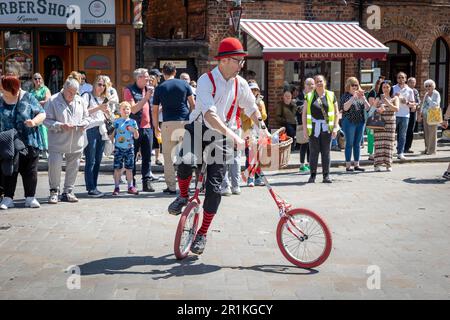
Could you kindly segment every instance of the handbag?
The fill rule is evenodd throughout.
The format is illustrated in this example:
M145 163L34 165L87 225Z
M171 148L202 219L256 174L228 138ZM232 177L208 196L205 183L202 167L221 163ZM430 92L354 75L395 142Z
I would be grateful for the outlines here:
M305 140L304 134L304 130L303 125L297 125L296 136L296 142L299 144L305 144L309 142L309 137L306 139Z
M380 113L374 112L372 115L367 118L366 125L367 128L375 130L385 130L385 122L382 118Z
M105 118L104 122L106 127L107 133L109 135L110 135L114 132L115 128L113 123L112 120L105 116Z
M426 115L426 121L428 125L438 125L442 123L443 121L443 119L441 109L440 107L434 107L428 109Z

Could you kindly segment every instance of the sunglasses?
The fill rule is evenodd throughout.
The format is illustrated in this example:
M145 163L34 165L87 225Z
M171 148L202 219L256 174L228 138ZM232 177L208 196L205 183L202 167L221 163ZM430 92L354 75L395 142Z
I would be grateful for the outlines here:
M230 58L238 63L238 65L242 67L242 65L243 67L245 63L245 59L239 59L231 57Z
M359 87L359 85L357 84L352 84L351 87Z
M97 86L102 87L106 87L106 85L105 84L97 83Z
M42 78L35 78L33 79L37 81L38 80L42 80Z

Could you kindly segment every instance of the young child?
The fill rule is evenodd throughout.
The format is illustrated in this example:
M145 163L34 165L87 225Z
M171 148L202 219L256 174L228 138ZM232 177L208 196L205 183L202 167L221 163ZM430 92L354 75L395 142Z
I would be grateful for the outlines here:
M137 195L139 193L133 184L133 178L132 171L134 163L134 139L138 139L139 137L138 127L136 121L130 118L131 110L131 104L125 101L119 104L121 118L114 121L114 144L115 148L114 153L114 176L115 188L112 195L119 195L120 191L119 184L120 186L120 179L122 172L123 165L124 165L128 186L128 193Z

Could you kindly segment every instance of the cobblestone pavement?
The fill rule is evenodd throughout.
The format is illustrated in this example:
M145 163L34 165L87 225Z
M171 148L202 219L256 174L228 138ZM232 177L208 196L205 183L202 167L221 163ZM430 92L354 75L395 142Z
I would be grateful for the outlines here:
M131 196L123 194L117 198L110 196L113 187L111 175L101 175L99 189L110 194L103 199L88 199L82 185L76 188L81 201L77 204L61 203L57 205L43 204L40 209L24 209L22 188L17 191L16 208L0 213L0 299L300 299L450 299L450 218L450 183L440 178L447 165L443 163L421 164L394 165L394 172L347 174L340 168L333 168L334 184L306 184L307 176L293 171L278 172L269 177L276 191L294 205L309 208L321 214L332 229L333 249L328 260L315 270L305 270L294 267L281 255L276 243L277 210L265 188L243 188L240 196L224 197L218 214L211 227L206 249L202 257L191 256L179 263L173 255L173 241L178 219L165 211L172 198L162 195L163 183L156 183L157 192ZM47 196L47 175L40 172L38 196L43 203ZM81 269L80 289L73 289L78 283L67 269L76 265ZM379 289L369 289L370 285L378 284L375 277L380 274ZM82 183L83 177L81 172L77 183Z

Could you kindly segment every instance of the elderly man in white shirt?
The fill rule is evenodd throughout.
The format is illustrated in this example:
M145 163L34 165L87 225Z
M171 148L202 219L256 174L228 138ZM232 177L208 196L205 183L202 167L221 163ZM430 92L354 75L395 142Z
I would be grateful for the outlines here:
M255 98L250 89L246 80L238 75L245 62L244 57L248 55L244 50L239 40L235 38L227 38L221 41L216 59L220 61L218 66L211 71L201 76L198 81L195 113L202 115L205 123L203 138L202 145L211 144L214 149L213 161L207 158L206 189L202 224L191 247L191 251L196 254L202 254L206 244L206 235L212 220L217 212L221 198L221 186L224 176L226 162L233 159L233 146L225 142L232 140L239 150L244 148L244 140L231 129L236 121L238 108L248 116L252 118L254 122L259 124L263 135L270 136L265 126L255 102ZM177 173L180 194L175 201L171 203L168 209L169 213L176 215L180 214L182 209L188 202L188 190L192 174L192 163L186 163L180 162ZM183 149L191 143L184 141ZM215 137L214 141L210 140L211 136ZM191 139L198 136L191 135Z
M410 112L414 112L416 109L416 105L414 92L406 83L407 79L407 75L403 72L399 72L397 75L397 84L393 88L393 95L399 96L400 102L400 106L399 110L396 114L397 140L397 158L401 160L405 160L404 151L405 146L406 142L407 131L409 122Z

